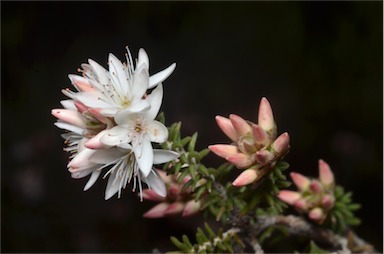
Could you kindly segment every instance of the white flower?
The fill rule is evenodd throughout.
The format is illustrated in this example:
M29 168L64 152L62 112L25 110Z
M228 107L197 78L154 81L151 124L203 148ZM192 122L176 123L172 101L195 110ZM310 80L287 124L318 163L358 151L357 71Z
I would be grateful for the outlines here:
M79 92L74 92L67 90L62 91L67 96L78 101L91 108L99 108L101 114L105 116L114 117L118 112L123 111L139 112L149 108L149 104L144 98L148 89L151 89L166 79L172 73L175 68L176 64L174 63L164 70L150 77L149 74L149 59L147 54L144 49L140 49L136 66L134 69L133 61L130 52L127 47L127 64L120 62L113 54L109 54L109 72L104 68L93 60L89 59L89 64L82 64L83 77L76 75L69 75L69 77L75 87Z
M166 188L162 179L152 167L145 177L140 169L136 159L131 146L127 145L127 149L117 147L106 150L100 150L93 153L89 160L93 163L99 164L103 164L103 168L111 167L104 176L105 177L109 176L105 194L105 199L107 200L117 193L119 199L121 195L121 190L125 188L127 184L133 179L133 191L135 191L138 187L141 199L143 199L142 194L142 186L141 182L145 183L160 196L165 197L166 195ZM162 164L177 159L180 155L175 152L167 150L153 149L153 164Z
M132 148L136 160L139 168L144 177L148 177L153 165L154 155L151 142L162 143L166 141L168 137L168 130L163 124L155 120L154 120L160 108L163 94L163 89L161 84L159 84L146 99L150 104L149 110L141 112L134 113L127 111L122 111L115 116L115 121L118 125L106 131L100 140L104 144L110 146L117 146L128 149Z
M111 124L110 120L97 115L91 114L88 109L84 108L79 104L72 100L65 100L60 102L65 109L53 109L52 114L59 119L55 124L59 128L69 131L68 133L62 134L62 136L66 141L67 146L64 150L71 153L70 159L72 160L68 164L68 169L71 174L72 178L82 178L90 174L91 176L84 188L85 191L90 188L96 181L101 172L100 169L102 165L89 161L90 156L97 150L89 149L86 145L90 140L100 139L100 136L103 132L103 130L97 134L98 130L102 129ZM81 114L78 110L82 111ZM100 122L101 119L104 122Z

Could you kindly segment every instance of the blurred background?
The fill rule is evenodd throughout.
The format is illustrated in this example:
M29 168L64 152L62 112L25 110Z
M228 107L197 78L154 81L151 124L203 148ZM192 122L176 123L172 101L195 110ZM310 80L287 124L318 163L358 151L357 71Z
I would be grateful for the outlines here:
M72 87L67 77L90 58L107 67L108 52L123 60L126 46L130 47L133 57L142 46L150 56L150 73L156 73L176 61L177 69L164 83L163 109L168 125L176 121L182 121L182 134L189 135L199 132L198 147L202 149L210 144L228 142L215 123L215 115L239 114L247 119L257 121L258 102L264 95L271 101L279 133L287 131L291 134L291 152L286 158L291 166L289 170L316 177L318 160L322 158L331 165L338 183L353 193L354 201L362 204L362 209L357 212L364 223L355 229L359 235L382 251L383 227L383 3L378 1L361 2L180 2L14 2L1 1L1 98L2 102L1 187L1 252L151 252L155 247L164 252L175 249L168 239L172 235L179 236L183 233L193 233L196 226L202 224L199 215L189 219L176 218L152 220L142 218L142 214L154 205L150 202L140 203L136 195L127 188L121 199L103 200L106 181L101 179L87 192L82 191L87 179L72 180L66 168L68 156L63 150L62 131L53 126L55 120L50 113L51 109L61 107L59 101L65 98L60 89ZM204 162L209 166L218 166L222 161L210 153Z

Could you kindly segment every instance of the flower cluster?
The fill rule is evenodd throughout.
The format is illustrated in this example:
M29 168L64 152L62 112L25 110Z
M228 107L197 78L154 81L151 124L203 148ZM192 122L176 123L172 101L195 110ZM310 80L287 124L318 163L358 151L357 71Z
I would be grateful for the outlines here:
M91 175L84 189L88 189L95 183L102 171L106 170L104 177L109 176L104 199L109 199L118 192L118 197L129 182L133 181L133 190L138 188L142 196L142 181L162 197L166 195L165 185L157 172L153 169L153 165L168 162L178 158L179 154L172 151L153 148L152 143L164 143L168 137L168 128L155 119L159 111L163 95L162 81L169 77L176 67L175 63L155 75L149 76L149 58L144 49L140 49L135 67L129 50L127 48L127 63L123 63L112 54L108 56L109 71L107 70L93 60L89 59L88 64L82 64L80 71L82 75L68 75L76 91L67 89L62 92L70 98L60 102L65 109L53 109L52 114L59 120L54 124L58 127L67 131L63 136L68 146L64 149L71 153L68 169L73 178L80 178Z
M334 189L335 185L334 176L328 164L324 160L319 160L319 179L310 179L298 173L292 172L291 177L294 183L297 187L298 191L281 190L278 196L281 200L295 207L300 212L307 213L310 219L320 224L324 221L328 213L333 207L335 203Z
M262 98L259 109L258 118L258 124L253 123L245 120L239 116L232 114L227 118L220 116L216 116L217 123L221 129L233 142L231 145L219 144L209 146L209 149L217 155L225 159L240 169L245 169L233 182L233 186L243 186L257 181L266 171L274 166L276 162L284 156L289 150L290 137L286 132L277 137L277 128L274 121L272 109L269 102L266 98Z
M167 193L167 197L162 197L152 190L148 189L143 191L143 197L148 200L155 201L160 203L155 206L144 214L143 216L147 218L158 218L181 213L183 217L189 216L194 214L198 212L201 206L201 200L195 201L192 196L190 188L183 188L186 183L192 178L189 176L184 177L181 183L178 182L178 177L175 175L168 175L163 171L156 172L161 176L164 181L166 185ZM199 180L202 181L203 179Z

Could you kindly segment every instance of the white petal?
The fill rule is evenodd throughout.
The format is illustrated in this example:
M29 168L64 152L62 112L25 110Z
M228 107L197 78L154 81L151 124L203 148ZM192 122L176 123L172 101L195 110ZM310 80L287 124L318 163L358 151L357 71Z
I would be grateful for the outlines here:
M168 138L168 128L158 121L155 120L147 124L146 128L151 142L161 143L165 142Z
M114 126L114 127L106 131L104 135L100 138L100 142L101 142L106 145L113 146L119 145L120 144L124 142L128 142L127 143L131 142L131 138L130 140L129 135L130 130L124 127L117 125L119 126Z
M148 89L155 87L158 84L162 82L170 76L174 70L176 66L176 63L171 64L169 67L164 70L157 73L151 76L150 75L149 81L149 85Z
M80 92L73 95L74 98L82 103L88 107L95 108L110 108L111 106L111 104L106 101L108 99L100 92L94 91L96 92Z
M132 96L132 100L139 99L141 99L144 95L148 88L149 82L149 76L148 69L143 67L143 65L137 69L133 75L133 79Z
M149 109L150 108L150 104L145 100L141 99L139 99L135 101L125 110L128 110L130 112L137 113L145 111Z
M95 169L92 167L93 168L89 168L82 170L69 170L71 174L71 177L75 179L79 179L84 177L92 173Z
M110 174L109 177L106 189L105 196L105 200L107 200L109 199L119 191L120 183L119 181L115 181L116 174L117 170L116 170Z
M160 175L156 175L154 171L152 169L150 173L146 178L144 178L149 187L155 192L162 197L165 197L167 192L166 191L166 187L164 182L161 178Z
M100 114L107 117L114 117L117 113L119 110L118 108L114 108L110 107L112 108L104 108L100 110Z
M148 69L149 67L149 60L148 56L146 52L143 48L140 48L138 56L138 61L136 66L139 67L144 64Z
M74 103L74 100L63 100L59 102L61 103L61 105L65 108L71 110L77 110L77 109Z
M87 168L91 166L94 166L94 163L90 162L89 159L96 150L88 149L89 148L85 148L79 152L78 153L68 164L68 167L79 168Z
M134 139L132 143L136 160L140 169L140 170L144 176L145 177L147 177L151 170L153 165L153 156L154 158L153 149L151 143L148 136L143 134L141 139L139 142L138 138Z
M109 54L109 72L111 77L114 81L115 88L119 89L118 90L118 94L123 95L124 87L128 86L127 76L126 75L123 69L124 68L121 62L117 57L112 54Z
M101 170L93 170L92 174L85 186L83 190L85 191L89 189L89 188L93 186L94 182L95 183L99 176L101 172Z
M108 74L107 70L96 62L91 59L88 60L88 61L93 70L96 75L98 79L99 83L104 84L108 84L109 82Z
M101 150L99 150L94 153L89 159L92 163L102 164L107 165L105 164L109 164L119 159L124 156L124 150L120 149L116 149L111 148L113 149ZM126 153L130 152L131 151L127 150Z
M148 94L147 100L150 104L151 105L149 110L146 115L146 118L150 120L154 120L158 113L162 102L163 94L163 87L161 83L160 85L155 88L149 96Z
M81 128L70 124L59 121L55 122L54 125L55 125L59 128L64 129L70 131L71 131L80 135L84 132L84 129Z
M136 122L141 116L140 114L136 112L132 112L129 110L122 110L124 111L119 111L114 117L115 122L119 125L124 126L127 128L134 128L135 124L136 126Z
M169 150L157 149L153 149L154 155L154 159L153 164L160 164L164 163L177 159L180 155L176 152Z

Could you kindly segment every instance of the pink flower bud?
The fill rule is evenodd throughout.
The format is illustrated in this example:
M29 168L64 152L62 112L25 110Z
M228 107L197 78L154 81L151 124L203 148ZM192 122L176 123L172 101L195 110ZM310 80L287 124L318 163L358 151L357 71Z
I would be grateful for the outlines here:
M269 131L275 129L276 127L274 120L272 109L270 104L268 100L264 97L261 100L259 108L258 119L258 123L260 127L267 131Z
M308 215L310 219L318 223L322 223L323 219L324 221L325 215L322 209L318 207L317 207L315 208L314 208L310 211Z
M330 210L333 206L335 202L335 197L334 199L333 195L332 195L327 194L323 196L322 200L322 204L325 209Z
M185 206L186 205L182 202L175 202L171 204L170 204L166 210L164 212L165 215L172 215L177 214L182 212Z
M201 206L201 202L199 201L191 200L187 202L183 211L182 216L185 217L192 215L198 212Z
M158 218L163 217L165 216L165 212L169 206L169 204L164 202L158 204L145 213L144 213L143 217L148 218Z
M52 110L51 111L52 115L61 120L75 126L86 129L86 126L84 119L83 121L82 115L78 112L74 110L62 109L54 109Z
M77 89L78 91L83 92L89 92L96 91L96 89L91 86L88 80L88 79L82 77L77 75L70 74L68 76L72 83Z
M242 153L237 153L239 154L236 154L226 158L226 160L235 165L237 168L242 169L250 167L254 162L254 158L250 155Z
M291 205L295 205L294 204L299 198L301 198L301 194L298 192L286 190L281 190L278 195L278 198L282 200L284 202Z
M98 133L98 134L90 139L86 142L85 142L84 146L90 149L103 149L111 147L107 145L106 145L101 142L100 143L100 138L104 135L106 131L105 130Z
M247 185L253 182L257 179L257 173L255 169L248 169L244 171L233 181L232 185L239 187Z
M102 123L107 124L110 128L114 125L110 119L101 115L101 109L91 108L88 109L88 110L92 115L95 118Z
M324 185L328 186L332 186L334 183L334 176L329 166L325 161L321 160L319 160L319 176L320 180Z
M274 157L272 153L266 150L261 150L256 152L256 160L262 165L264 165L270 162L273 158Z
M259 126L260 125L252 124L252 131L254 140L257 146L260 147L266 146L270 141L269 138L269 136L266 131Z
M310 188L313 192L314 193L319 193L323 191L323 187L321 183L320 182L316 180L312 180L310 184Z
M90 157L93 155L96 150L93 150L85 148L86 149L83 149L68 163L67 167L70 168L77 168L75 169L84 168L88 168L94 166L95 164L90 161Z
M302 191L303 191L307 190L310 185L311 181L306 177L298 173L293 172L292 171L290 175L295 185Z
M305 199L301 199L302 198L298 199L298 200L294 202L294 207L298 210L302 212L306 212L308 209L308 204L306 200Z
M239 136L248 135L251 133L252 129L249 123L245 120L239 116L234 114L231 114L229 117L232 124L236 131L238 135Z
M151 189L144 189L142 193L142 197L147 200L160 202L164 201L164 197L162 197L156 193L156 192Z
M79 101L74 101L74 103L79 112L82 113L88 110L88 107L87 107L82 103Z
M286 132L282 134L274 141L272 148L273 146L274 151L279 154L285 154L288 150L290 146L289 147L290 139L289 134Z
M221 130L233 141L237 141L237 140L239 136L236 131L234 127L229 119L221 116L216 116L216 121Z
M218 145L211 145L207 147L212 151L212 152L221 157L224 158L230 157L235 155L239 153L239 151L237 147L236 146L220 144L216 144Z

